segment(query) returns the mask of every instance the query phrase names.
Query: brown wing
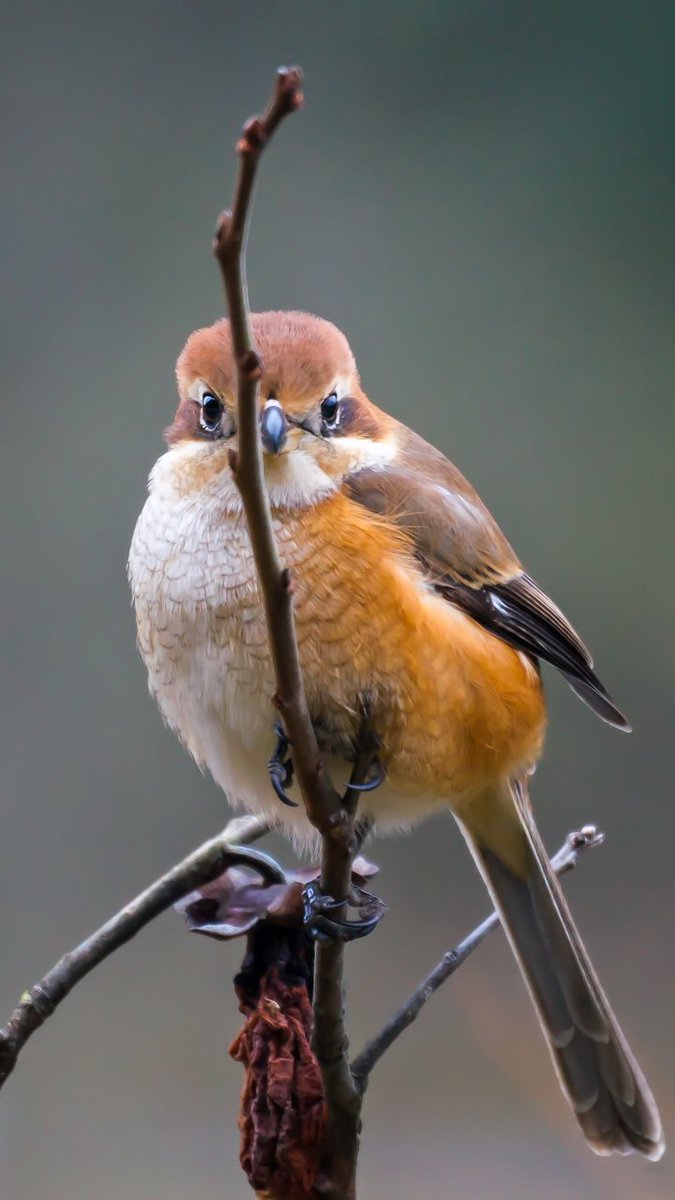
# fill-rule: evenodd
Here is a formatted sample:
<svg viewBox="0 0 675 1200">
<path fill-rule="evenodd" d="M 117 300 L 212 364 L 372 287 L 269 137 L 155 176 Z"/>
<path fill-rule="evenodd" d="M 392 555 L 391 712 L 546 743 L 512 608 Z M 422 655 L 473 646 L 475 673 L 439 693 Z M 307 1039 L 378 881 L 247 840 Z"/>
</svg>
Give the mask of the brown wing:
<svg viewBox="0 0 675 1200">
<path fill-rule="evenodd" d="M 524 571 L 512 549 L 484 504 L 458 470 L 437 450 L 399 424 L 397 434 L 401 452 L 395 465 L 357 470 L 345 480 L 344 489 L 353 500 L 392 521 L 409 535 L 416 556 L 435 590 L 513 647 L 555 665 L 564 675 L 573 689 L 601 718 L 620 729 L 629 730 L 630 726 L 593 671 L 591 655 L 562 612 Z"/>
</svg>

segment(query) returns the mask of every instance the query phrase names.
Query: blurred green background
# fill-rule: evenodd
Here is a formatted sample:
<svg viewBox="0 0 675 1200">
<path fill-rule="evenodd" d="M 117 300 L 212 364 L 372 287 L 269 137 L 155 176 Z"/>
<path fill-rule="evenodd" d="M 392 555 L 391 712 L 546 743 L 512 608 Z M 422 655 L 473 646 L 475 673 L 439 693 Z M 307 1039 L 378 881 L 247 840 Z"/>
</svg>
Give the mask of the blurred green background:
<svg viewBox="0 0 675 1200">
<path fill-rule="evenodd" d="M 146 480 L 174 408 L 173 364 L 188 332 L 222 314 L 220 285 L 209 247 L 215 216 L 231 193 L 234 142 L 242 120 L 265 101 L 277 63 L 297 60 L 306 68 L 306 109 L 287 126 L 265 164 L 249 251 L 253 307 L 302 307 L 335 320 L 351 339 L 370 395 L 440 445 L 474 481 L 532 572 L 562 605 L 594 649 L 601 676 L 634 721 L 629 739 L 603 726 L 548 672 L 552 732 L 533 792 L 552 849 L 570 827 L 595 819 L 608 831 L 607 846 L 570 879 L 568 890 L 599 969 L 662 1105 L 667 1127 L 675 1128 L 673 806 L 673 416 L 675 11 L 670 3 L 355 2 L 15 2 L 5 6 L 0 31 L 4 164 L 2 188 L 1 637 L 0 1014 L 57 956 L 226 819 L 223 797 L 163 728 L 145 688 L 125 579 L 125 556 Z M 242 950 L 191 937 L 170 914 L 97 970 L 28 1047 L 0 1103 L 2 1200 L 199 1200 L 250 1195 L 237 1163 L 236 1111 L 241 1074 L 226 1053 L 240 1022 L 229 987 Z M 525 992 L 501 938 L 495 938 L 443 991 L 380 1066 L 367 1097 L 362 1158 L 362 1200 L 429 1198 L 668 1200 L 675 1184 L 673 1164 L 597 1159 L 585 1148 L 561 1098 Z M 349 950 L 349 1018 L 356 1046 L 486 908 L 486 897 L 449 819 L 436 819 L 404 839 L 378 843 L 379 889 L 393 909 L 373 940 Z"/>
</svg>

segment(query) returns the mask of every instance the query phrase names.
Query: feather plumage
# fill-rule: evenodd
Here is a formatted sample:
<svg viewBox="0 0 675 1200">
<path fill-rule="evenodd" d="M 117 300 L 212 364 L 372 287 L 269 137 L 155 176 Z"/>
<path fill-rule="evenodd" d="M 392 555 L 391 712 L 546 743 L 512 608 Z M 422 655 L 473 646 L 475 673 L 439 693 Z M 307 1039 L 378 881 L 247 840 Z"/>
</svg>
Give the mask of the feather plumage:
<svg viewBox="0 0 675 1200">
<path fill-rule="evenodd" d="M 442 454 L 417 435 L 399 425 L 400 453 L 392 464 L 382 468 L 357 470 L 345 480 L 344 488 L 352 499 L 394 523 L 409 536 L 418 562 L 436 591 L 508 644 L 559 669 L 577 695 L 601 718 L 621 730 L 630 731 L 629 723 L 595 674 L 590 652 L 563 613 L 523 569 L 512 548 L 487 509 L 465 478 Z"/>
</svg>

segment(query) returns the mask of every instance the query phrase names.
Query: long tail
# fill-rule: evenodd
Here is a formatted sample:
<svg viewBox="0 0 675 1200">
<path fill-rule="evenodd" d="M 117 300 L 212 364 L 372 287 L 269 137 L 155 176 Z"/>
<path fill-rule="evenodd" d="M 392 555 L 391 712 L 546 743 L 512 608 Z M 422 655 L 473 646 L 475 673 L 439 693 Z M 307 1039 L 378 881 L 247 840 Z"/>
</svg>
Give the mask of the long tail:
<svg viewBox="0 0 675 1200">
<path fill-rule="evenodd" d="M 665 1147 L 661 1122 L 654 1098 L 617 1022 L 584 947 L 533 820 L 524 782 L 508 784 L 479 798 L 462 811 L 460 825 L 497 908 L 537 1010 L 563 1091 L 592 1149 L 600 1155 L 637 1152 L 658 1161 Z"/>
</svg>

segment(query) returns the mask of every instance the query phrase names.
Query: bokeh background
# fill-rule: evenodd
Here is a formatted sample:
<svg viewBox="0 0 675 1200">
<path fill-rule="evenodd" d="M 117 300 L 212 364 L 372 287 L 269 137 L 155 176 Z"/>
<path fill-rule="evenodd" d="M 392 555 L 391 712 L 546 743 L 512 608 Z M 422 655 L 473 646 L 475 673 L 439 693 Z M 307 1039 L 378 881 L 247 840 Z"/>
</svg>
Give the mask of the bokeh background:
<svg viewBox="0 0 675 1200">
<path fill-rule="evenodd" d="M 604 979 L 659 1098 L 671 1133 L 675 1128 L 673 806 L 673 416 L 675 10 L 668 2 L 528 4 L 490 0 L 247 3 L 18 0 L 4 6 L 0 39 L 3 126 L 0 467 L 0 709 L 0 1014 L 60 954 L 225 820 L 224 798 L 162 727 L 145 687 L 125 582 L 125 556 L 148 473 L 174 408 L 173 364 L 188 332 L 222 314 L 220 285 L 209 247 L 214 218 L 231 192 L 234 141 L 242 120 L 265 101 L 277 63 L 298 60 L 306 69 L 307 108 L 287 126 L 266 161 L 249 250 L 254 307 L 302 307 L 336 320 L 353 343 L 368 392 L 451 454 L 475 483 L 534 574 L 561 604 L 594 648 L 601 675 L 635 722 L 629 739 L 602 725 L 547 671 L 552 720 L 547 753 L 534 787 L 541 822 L 552 849 L 568 829 L 594 819 L 608 831 L 607 846 L 570 879 L 568 891 Z M 238 1167 L 235 1123 L 240 1077 L 226 1050 L 240 1023 L 229 987 L 241 950 L 191 936 L 168 914 L 85 981 L 26 1050 L 0 1104 L 0 1185 L 4 1200 L 199 1200 L 250 1195 Z M 667 1200 L 675 1184 L 673 1165 L 593 1158 L 562 1103 L 528 1000 L 500 936 L 440 993 L 374 1076 L 365 1110 L 361 1195 L 367 1199 L 447 1198 Z M 449 819 L 436 819 L 407 838 L 374 847 L 391 913 L 371 942 L 349 950 L 349 1020 L 357 1047 L 440 954 L 486 911 L 486 897 Z"/>
</svg>

